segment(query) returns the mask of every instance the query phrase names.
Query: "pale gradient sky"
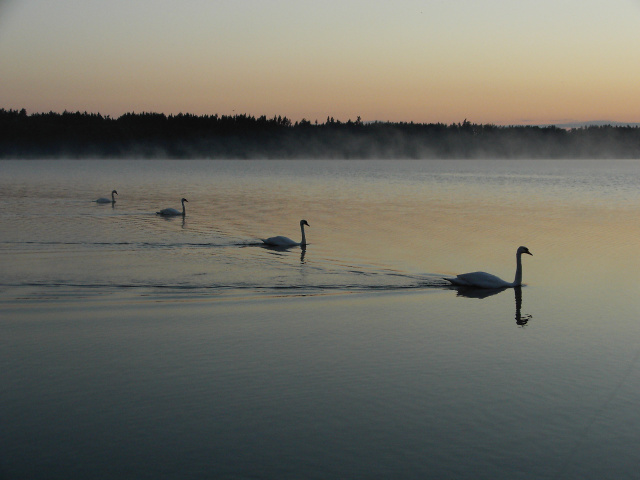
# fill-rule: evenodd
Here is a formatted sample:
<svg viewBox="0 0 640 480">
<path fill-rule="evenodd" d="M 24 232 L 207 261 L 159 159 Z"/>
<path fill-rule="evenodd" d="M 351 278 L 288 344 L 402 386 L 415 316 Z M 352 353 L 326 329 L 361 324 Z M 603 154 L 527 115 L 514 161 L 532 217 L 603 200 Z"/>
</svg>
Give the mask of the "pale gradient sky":
<svg viewBox="0 0 640 480">
<path fill-rule="evenodd" d="M 51 111 L 87 111 L 118 116 L 126 112 L 154 111 L 164 113 L 282 115 L 297 120 L 352 119 L 452 123 L 467 119 L 476 123 L 517 124 L 604 120 L 640 123 L 640 0 L 213 0 L 0 0 L 0 108 L 27 109 L 28 113 Z"/>
</svg>

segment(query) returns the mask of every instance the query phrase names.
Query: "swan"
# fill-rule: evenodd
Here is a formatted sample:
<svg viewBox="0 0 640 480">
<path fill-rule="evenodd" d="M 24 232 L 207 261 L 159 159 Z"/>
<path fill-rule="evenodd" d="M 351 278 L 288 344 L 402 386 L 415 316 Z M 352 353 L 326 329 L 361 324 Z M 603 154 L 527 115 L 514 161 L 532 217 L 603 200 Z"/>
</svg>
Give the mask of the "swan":
<svg viewBox="0 0 640 480">
<path fill-rule="evenodd" d="M 481 288 L 498 288 L 519 287 L 522 283 L 522 263 L 521 258 L 522 254 L 534 255 L 526 247 L 520 246 L 517 250 L 516 256 L 517 260 L 517 267 L 514 281 L 511 283 L 505 281 L 494 275 L 484 272 L 476 272 L 461 274 L 454 278 L 446 278 L 450 283 L 457 286 L 461 286 Z"/>
<path fill-rule="evenodd" d="M 114 197 L 114 194 L 118 194 L 116 190 L 113 190 L 111 193 L 111 199 L 106 198 L 104 197 L 98 198 L 95 202 L 104 204 L 109 203 L 115 203 L 116 201 Z"/>
<path fill-rule="evenodd" d="M 306 240 L 304 228 L 305 225 L 310 227 L 306 220 L 300 220 L 300 226 L 302 237 L 301 242 L 296 242 L 288 237 L 280 236 L 271 237 L 266 239 L 261 239 L 264 244 L 272 246 L 283 247 L 302 246 L 306 246 Z"/>
<path fill-rule="evenodd" d="M 166 216 L 181 216 L 179 215 L 185 216 L 186 210 L 185 212 L 185 207 L 184 202 L 188 202 L 189 201 L 185 198 L 181 198 L 182 208 L 182 212 L 179 211 L 173 208 L 166 208 L 156 212 L 156 214 Z"/>
</svg>

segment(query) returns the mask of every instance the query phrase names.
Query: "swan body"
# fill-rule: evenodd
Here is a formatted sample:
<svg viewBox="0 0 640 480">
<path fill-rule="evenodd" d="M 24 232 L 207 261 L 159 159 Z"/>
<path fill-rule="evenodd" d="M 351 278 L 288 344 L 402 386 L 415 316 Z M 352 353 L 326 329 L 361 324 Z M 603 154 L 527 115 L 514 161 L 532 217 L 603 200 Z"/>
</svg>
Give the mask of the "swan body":
<svg viewBox="0 0 640 480">
<path fill-rule="evenodd" d="M 300 242 L 296 242 L 288 237 L 282 236 L 278 236 L 272 237 L 265 239 L 261 239 L 264 244 L 272 246 L 281 247 L 306 246 L 307 243 L 306 240 L 304 228 L 305 225 L 310 227 L 306 220 L 301 220 L 300 225 L 302 238 Z"/>
<path fill-rule="evenodd" d="M 497 289 L 498 288 L 519 287 L 522 283 L 522 263 L 521 258 L 522 254 L 533 255 L 529 252 L 528 247 L 520 246 L 517 251 L 516 255 L 517 263 L 515 278 L 513 282 L 507 282 L 494 275 L 484 272 L 474 272 L 457 275 L 455 278 L 446 278 L 452 285 L 468 287 Z"/>
<path fill-rule="evenodd" d="M 182 207 L 182 211 L 177 210 L 173 208 L 166 208 L 156 212 L 156 214 L 164 216 L 185 216 L 186 212 L 184 202 L 188 202 L 187 198 L 182 198 L 181 201 Z"/>
<path fill-rule="evenodd" d="M 114 194 L 118 194 L 116 190 L 113 190 L 111 193 L 111 199 L 110 199 L 103 197 L 99 198 L 94 202 L 103 204 L 110 203 L 115 203 L 116 201 L 114 195 Z"/>
</svg>

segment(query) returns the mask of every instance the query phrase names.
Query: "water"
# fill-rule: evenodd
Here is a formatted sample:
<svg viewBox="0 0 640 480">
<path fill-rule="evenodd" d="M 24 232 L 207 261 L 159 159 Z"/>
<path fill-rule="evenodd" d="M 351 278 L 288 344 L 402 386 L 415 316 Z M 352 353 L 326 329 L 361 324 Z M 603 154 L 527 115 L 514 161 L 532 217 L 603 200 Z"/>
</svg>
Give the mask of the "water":
<svg viewBox="0 0 640 480">
<path fill-rule="evenodd" d="M 484 161 L 241 161 L 0 161 L 0 259 L 0 328 L 2 452 L 0 472 L 4 478 L 605 478 L 627 478 L 635 475 L 640 392 L 639 258 L 640 162 L 636 161 Z M 454 291 L 442 277 L 482 269 L 512 281 L 517 246 L 526 245 L 535 256 L 524 258 L 524 287 L 485 295 Z M 307 249 L 272 250 L 261 246 L 259 238 L 281 234 L 299 240 L 301 218 L 309 222 Z M 181 196 L 188 198 L 186 218 L 161 218 L 154 212 L 165 207 L 179 208 Z M 120 193 L 114 206 L 92 203 L 115 188 Z"/>
</svg>

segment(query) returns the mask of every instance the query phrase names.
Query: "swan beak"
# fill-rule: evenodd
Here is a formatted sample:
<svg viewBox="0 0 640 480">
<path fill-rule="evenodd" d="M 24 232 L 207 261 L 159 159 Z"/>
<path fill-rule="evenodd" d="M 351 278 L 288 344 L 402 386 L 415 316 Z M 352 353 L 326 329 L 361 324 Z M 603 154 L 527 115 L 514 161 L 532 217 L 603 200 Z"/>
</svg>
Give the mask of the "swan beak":
<svg viewBox="0 0 640 480">
<path fill-rule="evenodd" d="M 528 251 L 525 251 L 527 252 L 523 252 L 532 256 L 534 255 Z"/>
</svg>

